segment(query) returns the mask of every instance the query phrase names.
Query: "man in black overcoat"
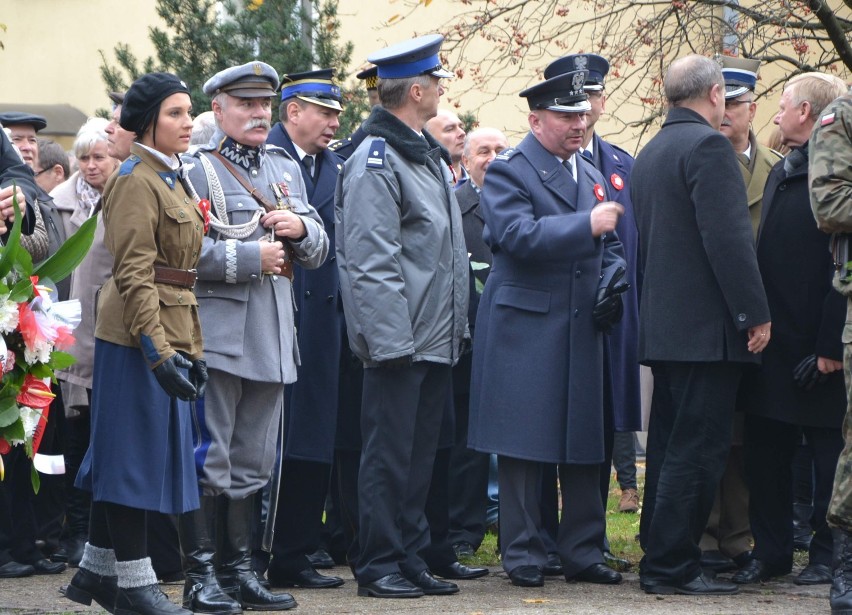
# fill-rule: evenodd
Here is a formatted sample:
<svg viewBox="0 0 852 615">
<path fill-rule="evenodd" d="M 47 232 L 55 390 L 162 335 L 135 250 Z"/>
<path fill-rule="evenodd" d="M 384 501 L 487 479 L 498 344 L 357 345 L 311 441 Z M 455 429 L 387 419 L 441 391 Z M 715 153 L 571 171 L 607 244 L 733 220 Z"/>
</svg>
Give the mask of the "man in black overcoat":
<svg viewBox="0 0 852 615">
<path fill-rule="evenodd" d="M 846 317 L 846 299 L 832 288 L 833 267 L 829 236 L 816 227 L 810 207 L 808 181 L 808 145 L 812 129 L 826 106 L 847 89 L 842 79 L 818 73 L 805 73 L 792 78 L 785 86 L 775 120 L 783 141 L 793 151 L 772 167 L 764 191 L 757 247 L 758 261 L 773 318 L 773 342 L 764 353 L 761 369 L 745 375 L 742 390 L 745 413 L 745 469 L 750 493 L 749 518 L 755 540 L 752 560 L 731 579 L 736 583 L 758 583 L 790 572 L 793 561 L 793 518 L 792 463 L 803 433 L 813 456 L 813 512 L 810 522 L 815 532 L 810 544 L 808 564 L 795 579 L 796 584 L 831 584 L 832 538 L 826 519 L 838 457 L 843 447 L 842 424 L 846 406 L 842 361 L 842 333 Z"/>
<path fill-rule="evenodd" d="M 736 593 L 736 585 L 704 575 L 700 566 L 698 541 L 707 521 L 729 448 L 736 393 L 744 366 L 757 361 L 770 336 L 769 310 L 757 265 L 748 213 L 744 207 L 745 188 L 732 146 L 719 130 L 724 113 L 725 87 L 720 65 L 709 59 L 694 54 L 673 62 L 663 82 L 670 110 L 661 130 L 640 153 L 633 168 L 631 194 L 639 230 L 641 267 L 644 273 L 640 310 L 639 360 L 653 368 L 654 388 L 648 439 L 646 484 L 639 538 L 645 555 L 640 565 L 640 583 L 647 593 L 702 595 Z"/>
</svg>

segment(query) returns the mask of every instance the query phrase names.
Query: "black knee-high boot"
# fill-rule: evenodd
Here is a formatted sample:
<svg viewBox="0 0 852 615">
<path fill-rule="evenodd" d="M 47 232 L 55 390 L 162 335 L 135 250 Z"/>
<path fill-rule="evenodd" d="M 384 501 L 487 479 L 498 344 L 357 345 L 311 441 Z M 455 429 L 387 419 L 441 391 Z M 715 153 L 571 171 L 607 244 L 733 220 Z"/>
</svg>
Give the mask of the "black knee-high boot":
<svg viewBox="0 0 852 615">
<path fill-rule="evenodd" d="M 252 568 L 252 557 L 251 553 L 255 497 L 251 496 L 238 500 L 220 499 L 217 509 L 221 531 L 217 533 L 218 577 L 222 589 L 240 603 L 244 609 L 261 610 L 285 610 L 295 607 L 297 603 L 290 593 L 273 593 L 262 586 Z"/>
<path fill-rule="evenodd" d="M 234 615 L 243 612 L 238 602 L 222 591 L 216 576 L 215 567 L 215 530 L 216 496 L 200 496 L 200 509 L 179 515 L 178 527 L 184 560 L 185 585 L 183 595 L 183 606 L 197 613 L 212 613 L 226 615 Z"/>
</svg>

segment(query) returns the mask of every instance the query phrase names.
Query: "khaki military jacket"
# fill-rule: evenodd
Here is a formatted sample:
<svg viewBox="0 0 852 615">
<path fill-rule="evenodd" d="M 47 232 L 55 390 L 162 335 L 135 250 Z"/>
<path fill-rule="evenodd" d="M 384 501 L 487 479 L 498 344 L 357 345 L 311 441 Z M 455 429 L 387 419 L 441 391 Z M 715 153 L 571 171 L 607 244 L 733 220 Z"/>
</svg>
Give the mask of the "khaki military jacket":
<svg viewBox="0 0 852 615">
<path fill-rule="evenodd" d="M 750 219 L 754 236 L 756 239 L 761 217 L 761 206 L 764 189 L 771 170 L 774 165 L 782 157 L 779 153 L 766 146 L 758 144 L 754 133 L 750 132 L 749 139 L 751 146 L 751 156 L 747 167 L 740 161 L 740 167 L 746 187 Z"/>
<path fill-rule="evenodd" d="M 175 172 L 138 144 L 133 144 L 130 156 L 107 182 L 104 193 L 103 216 L 105 231 L 105 244 L 114 257 L 113 275 L 102 288 L 94 337 L 125 346 L 141 347 L 151 367 L 155 367 L 179 351 L 193 359 L 202 356 L 202 335 L 196 299 L 192 289 L 154 282 L 154 265 L 193 270 L 198 264 L 204 231 L 202 212 L 186 193 Z"/>
</svg>

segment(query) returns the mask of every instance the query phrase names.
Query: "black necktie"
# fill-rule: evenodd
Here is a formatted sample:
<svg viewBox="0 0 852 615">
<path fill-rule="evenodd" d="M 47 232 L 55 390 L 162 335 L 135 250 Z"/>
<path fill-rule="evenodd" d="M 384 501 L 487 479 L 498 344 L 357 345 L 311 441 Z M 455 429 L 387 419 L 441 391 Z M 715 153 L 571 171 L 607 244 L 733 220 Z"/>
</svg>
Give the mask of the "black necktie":
<svg viewBox="0 0 852 615">
<path fill-rule="evenodd" d="M 312 156 L 308 155 L 303 157 L 302 162 L 306 169 L 310 177 L 313 178 L 313 174 L 314 160 Z"/>
<path fill-rule="evenodd" d="M 563 165 L 568 171 L 572 178 L 572 180 L 574 176 L 573 169 L 573 164 L 572 164 L 570 159 L 567 159 L 563 161 Z"/>
<path fill-rule="evenodd" d="M 581 153 L 581 155 L 582 155 L 590 161 L 593 161 L 593 157 L 592 153 L 588 149 L 584 149 Z"/>
<path fill-rule="evenodd" d="M 568 191 L 567 195 L 568 199 L 572 204 L 576 205 L 578 196 L 578 186 L 576 181 L 574 180 L 573 165 L 570 159 L 565 159 L 562 164 L 568 172 L 570 180 L 568 184 Z"/>
</svg>

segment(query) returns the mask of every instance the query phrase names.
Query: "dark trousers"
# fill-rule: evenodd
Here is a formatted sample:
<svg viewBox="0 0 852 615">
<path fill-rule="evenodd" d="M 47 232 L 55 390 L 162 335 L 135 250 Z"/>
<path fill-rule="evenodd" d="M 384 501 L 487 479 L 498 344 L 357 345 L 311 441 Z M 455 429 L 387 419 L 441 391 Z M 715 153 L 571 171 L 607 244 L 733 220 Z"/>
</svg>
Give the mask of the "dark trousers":
<svg viewBox="0 0 852 615">
<path fill-rule="evenodd" d="M 420 551 L 419 555 L 431 570 L 448 567 L 457 561 L 452 545 L 449 539 L 450 523 L 449 478 L 452 447 L 443 447 L 436 451 L 431 484 L 428 492 L 425 508 L 425 513 L 429 528 L 430 543 Z"/>
<path fill-rule="evenodd" d="M 288 459 L 283 462 L 279 495 L 279 505 L 276 513 L 274 539 L 271 552 L 272 558 L 269 568 L 271 574 L 286 575 L 295 575 L 312 566 L 306 556 L 319 549 L 322 526 L 322 515 L 330 480 L 331 465 L 316 462 Z"/>
<path fill-rule="evenodd" d="M 547 559 L 547 546 L 543 536 L 541 499 L 544 469 L 557 466 L 498 455 L 498 475 L 500 494 L 500 544 L 504 570 L 508 572 L 521 565 L 545 566 Z M 605 530 L 604 514 L 599 494 L 599 464 L 559 464 L 558 471 L 562 494 L 562 512 L 557 531 L 556 549 L 562 561 L 564 575 L 571 577 L 593 564 L 603 562 L 601 547 Z"/>
<path fill-rule="evenodd" d="M 781 569 L 790 569 L 793 562 L 793 494 L 792 467 L 803 432 L 813 455 L 813 474 L 814 478 L 812 526 L 815 532 L 810 546 L 809 563 L 831 565 L 833 542 L 825 517 L 831 496 L 837 460 L 844 443 L 840 427 L 828 428 L 800 426 L 754 415 L 745 415 L 745 466 L 750 494 L 749 516 L 755 541 L 754 557 Z"/>
<path fill-rule="evenodd" d="M 654 388 L 648 438 L 646 482 L 640 528 L 640 542 L 645 554 L 640 566 L 641 579 L 647 584 L 679 585 L 691 581 L 701 573 L 699 540 L 709 517 L 718 483 L 723 472 L 730 446 L 732 422 L 737 390 L 743 368 L 741 364 L 723 362 L 703 363 L 665 362 L 653 366 Z"/>
<path fill-rule="evenodd" d="M 632 432 L 614 432 L 613 444 L 612 462 L 616 472 L 617 481 L 622 490 L 637 488 L 636 452 L 635 443 L 635 434 Z"/>
<path fill-rule="evenodd" d="M 481 544 L 486 532 L 486 520 L 488 504 L 488 481 L 490 458 L 488 454 L 472 450 L 467 447 L 469 414 L 469 387 L 471 354 L 462 357 L 453 371 L 454 390 L 462 392 L 454 394 L 455 422 L 455 438 L 449 461 L 449 540 L 451 544 L 463 542 L 469 543 L 475 551 Z"/>
<path fill-rule="evenodd" d="M 450 385 L 450 366 L 425 362 L 419 362 L 404 368 L 377 367 L 364 370 L 361 427 L 363 446 L 358 482 L 360 551 L 356 568 L 356 577 L 363 585 L 393 572 L 412 577 L 428 567 L 417 553 L 429 543 L 429 531 L 424 512 L 444 409 Z"/>
</svg>

